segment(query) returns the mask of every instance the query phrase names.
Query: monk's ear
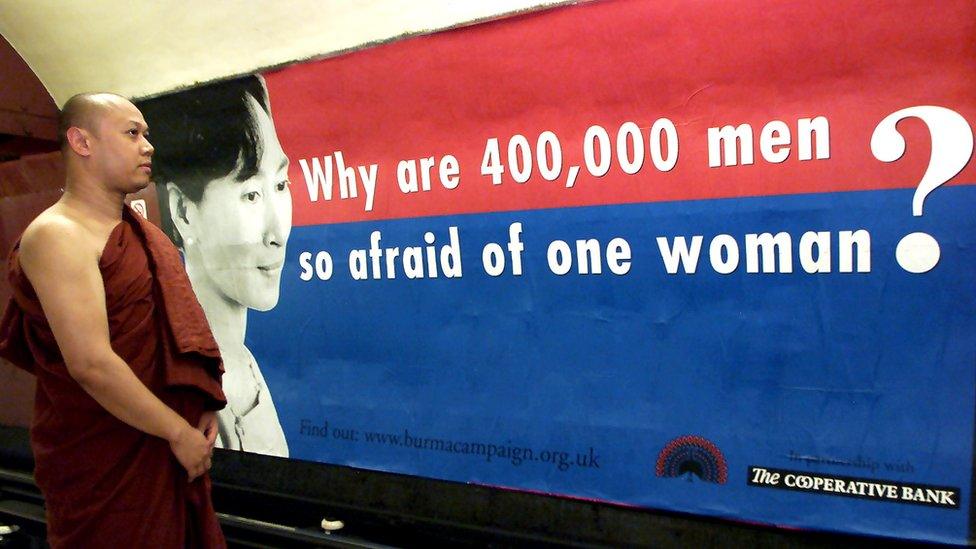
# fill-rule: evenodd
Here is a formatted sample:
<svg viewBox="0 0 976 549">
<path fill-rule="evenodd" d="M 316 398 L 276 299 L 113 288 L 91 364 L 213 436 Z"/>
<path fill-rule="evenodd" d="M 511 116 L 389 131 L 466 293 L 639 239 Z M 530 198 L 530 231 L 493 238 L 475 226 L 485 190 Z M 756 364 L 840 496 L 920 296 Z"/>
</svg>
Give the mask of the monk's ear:
<svg viewBox="0 0 976 549">
<path fill-rule="evenodd" d="M 67 141 L 69 146 L 74 152 L 80 156 L 87 157 L 91 155 L 91 136 L 88 131 L 76 126 L 72 126 L 67 129 L 66 134 Z"/>
<path fill-rule="evenodd" d="M 192 243 L 193 228 L 192 223 L 195 211 L 195 204 L 189 200 L 185 193 L 173 183 L 167 183 L 166 186 L 170 218 L 183 244 Z"/>
</svg>

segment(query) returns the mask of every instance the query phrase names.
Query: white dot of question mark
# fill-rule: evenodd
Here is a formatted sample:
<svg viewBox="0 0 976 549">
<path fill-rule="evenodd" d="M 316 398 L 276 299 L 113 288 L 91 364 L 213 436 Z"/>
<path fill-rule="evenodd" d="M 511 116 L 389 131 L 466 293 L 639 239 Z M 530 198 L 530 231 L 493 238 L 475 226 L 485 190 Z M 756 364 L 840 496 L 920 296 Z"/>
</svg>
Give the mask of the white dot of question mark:
<svg viewBox="0 0 976 549">
<path fill-rule="evenodd" d="M 906 147 L 905 139 L 896 128 L 897 123 L 906 117 L 916 117 L 925 122 L 931 137 L 931 156 L 925 172 L 917 187 L 912 204 L 913 216 L 922 216 L 925 199 L 930 193 L 956 175 L 968 164 L 973 151 L 973 134 L 967 120 L 953 110 L 937 106 L 916 106 L 900 110 L 885 117 L 874 130 L 871 141 L 872 152 L 877 159 L 886 162 L 894 162 L 904 154 Z M 938 243 L 932 236 L 925 233 L 916 232 L 903 237 L 896 247 L 896 261 L 904 270 L 914 273 L 928 272 L 938 263 L 941 254 Z"/>
<path fill-rule="evenodd" d="M 920 274 L 930 271 L 938 263 L 941 254 L 939 245 L 931 235 L 921 232 L 915 232 L 907 235 L 900 240 L 896 248 L 896 260 L 903 269 L 914 274 Z"/>
</svg>

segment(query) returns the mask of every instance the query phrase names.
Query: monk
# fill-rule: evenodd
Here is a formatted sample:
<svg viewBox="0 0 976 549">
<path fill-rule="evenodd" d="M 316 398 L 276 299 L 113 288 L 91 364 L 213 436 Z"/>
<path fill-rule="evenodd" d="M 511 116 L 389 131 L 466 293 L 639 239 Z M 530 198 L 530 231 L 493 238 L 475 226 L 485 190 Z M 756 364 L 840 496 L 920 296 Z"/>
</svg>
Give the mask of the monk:
<svg viewBox="0 0 976 549">
<path fill-rule="evenodd" d="M 35 459 L 35 479 L 45 498 L 50 547 L 222 547 L 226 545 L 211 503 L 208 471 L 217 430 L 216 411 L 227 403 L 220 385 L 222 366 L 218 349 L 183 269 L 179 255 L 165 234 L 124 205 L 124 197 L 149 185 L 153 150 L 143 116 L 131 102 L 114 94 L 81 94 L 70 99 L 62 110 L 60 132 L 66 175 L 63 198 L 32 221 L 11 253 L 8 274 L 13 294 L 0 321 L 0 355 L 36 375 L 37 384 L 30 440 Z"/>
</svg>

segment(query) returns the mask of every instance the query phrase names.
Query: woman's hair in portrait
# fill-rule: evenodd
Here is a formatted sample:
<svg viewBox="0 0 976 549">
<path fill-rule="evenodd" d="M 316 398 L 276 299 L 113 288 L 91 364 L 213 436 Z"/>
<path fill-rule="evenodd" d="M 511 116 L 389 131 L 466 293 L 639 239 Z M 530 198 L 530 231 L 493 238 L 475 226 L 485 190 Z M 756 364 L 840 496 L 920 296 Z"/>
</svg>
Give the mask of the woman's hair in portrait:
<svg viewBox="0 0 976 549">
<path fill-rule="evenodd" d="M 262 152 L 263 143 L 247 98 L 252 96 L 270 117 L 270 111 L 266 89 L 260 77 L 252 75 L 141 101 L 137 103 L 150 129 L 149 138 L 155 149 L 152 168 L 158 196 L 162 228 L 178 247 L 183 247 L 182 240 L 172 221 L 166 184 L 175 185 L 187 199 L 199 203 L 208 183 L 234 173 L 237 181 L 245 181 L 257 173 Z"/>
</svg>

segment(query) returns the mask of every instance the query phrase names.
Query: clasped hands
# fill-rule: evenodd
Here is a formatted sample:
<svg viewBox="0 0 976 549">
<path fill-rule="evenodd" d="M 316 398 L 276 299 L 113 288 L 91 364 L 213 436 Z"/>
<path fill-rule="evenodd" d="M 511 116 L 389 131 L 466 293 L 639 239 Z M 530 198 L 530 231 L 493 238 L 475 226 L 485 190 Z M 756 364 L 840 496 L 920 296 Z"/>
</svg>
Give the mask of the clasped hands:
<svg viewBox="0 0 976 549">
<path fill-rule="evenodd" d="M 195 429 L 189 426 L 181 430 L 175 439 L 169 442 L 173 453 L 182 466 L 186 469 L 189 482 L 193 481 L 211 468 L 211 461 L 218 430 L 217 416 L 215 411 L 205 411 Z"/>
</svg>

